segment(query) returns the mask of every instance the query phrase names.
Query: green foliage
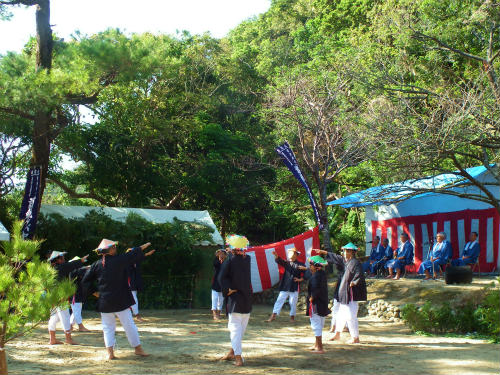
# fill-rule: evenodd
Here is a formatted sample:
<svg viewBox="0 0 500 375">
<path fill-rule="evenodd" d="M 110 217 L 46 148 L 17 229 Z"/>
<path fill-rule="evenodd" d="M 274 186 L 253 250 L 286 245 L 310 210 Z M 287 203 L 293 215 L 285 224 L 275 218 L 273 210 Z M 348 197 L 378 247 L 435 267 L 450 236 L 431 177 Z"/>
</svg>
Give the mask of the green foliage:
<svg viewBox="0 0 500 375">
<path fill-rule="evenodd" d="M 14 223 L 17 220 L 22 200 L 22 191 L 18 190 L 14 190 L 4 197 L 0 198 L 0 220 L 6 228 L 7 230 L 11 231 Z"/>
<path fill-rule="evenodd" d="M 374 141 L 366 155 L 370 160 L 342 171 L 326 189 L 329 200 L 369 187 L 457 168 L 448 155 L 453 155 L 465 167 L 479 164 L 485 155 L 493 162 L 500 160 L 500 153 L 469 144 L 471 140 L 497 139 L 498 124 L 492 131 L 491 120 L 499 117 L 494 98 L 483 94 L 490 83 L 481 62 L 444 49 L 431 38 L 438 38 L 452 47 L 483 58 L 498 52 L 498 7 L 495 3 L 476 0 L 273 0 L 267 12 L 241 23 L 220 41 L 207 35 L 178 35 L 126 34 L 114 28 L 89 36 L 76 33 L 72 41 L 55 40 L 52 72 L 35 72 L 36 40 L 31 38 L 22 52 L 0 56 L 0 108 L 16 109 L 8 112 L 0 110 L 0 131 L 31 146 L 32 121 L 28 118 L 41 109 L 64 114 L 71 121 L 54 128 L 50 175 L 68 185 L 77 195 L 112 206 L 162 207 L 209 210 L 223 233 L 236 232 L 248 235 L 252 243 L 265 243 L 293 236 L 315 223 L 305 192 L 278 160 L 274 148 L 285 139 L 295 147 L 297 121 L 291 121 L 287 130 L 267 115 L 271 91 L 298 72 L 308 72 L 311 82 L 332 71 L 341 71 L 348 79 L 346 91 L 340 97 L 340 107 L 354 117 L 346 129 Z M 361 243 L 364 236 L 362 212 L 329 207 L 328 214 L 334 247 L 349 241 Z M 479 114 L 474 118 L 459 118 L 461 110 L 450 116 L 441 116 L 449 104 L 459 100 L 461 92 L 478 93 L 480 101 L 471 112 Z M 81 204 L 82 199 L 63 197 L 59 188 L 49 188 L 45 202 Z M 0 218 L 8 227 L 18 213 L 0 200 Z M 84 96 L 93 118 L 82 118 L 79 106 L 70 104 Z M 61 170 L 62 154 L 80 163 L 74 171 Z M 450 125 L 442 131 L 429 127 L 432 119 L 446 118 Z M 301 121 L 311 120 L 304 106 L 298 106 Z M 402 98 L 410 100 L 412 107 L 403 109 L 397 105 Z M 99 236 L 81 245 L 88 251 Z M 491 66 L 498 78 L 499 58 Z M 304 170 L 309 182 L 314 182 L 313 172 Z M 7 7 L 0 7 L 0 18 L 7 16 Z M 306 144 L 314 139 L 309 133 L 304 138 Z M 477 126 L 480 118 L 486 119 L 482 127 Z M 420 89 L 434 93 L 418 95 Z M 343 121 L 339 114 L 334 121 Z"/>
<path fill-rule="evenodd" d="M 0 348 L 4 347 L 5 343 L 23 335 L 31 330 L 39 324 L 49 318 L 51 309 L 58 306 L 64 306 L 67 302 L 68 297 L 74 293 L 75 287 L 70 280 L 56 281 L 56 272 L 48 262 L 41 261 L 36 253 L 40 247 L 41 241 L 24 240 L 21 235 L 22 222 L 15 222 L 13 228 L 10 242 L 3 242 L 0 254 Z"/>
<path fill-rule="evenodd" d="M 423 332 L 436 334 L 451 333 L 462 333 L 460 334 L 472 333 L 488 337 L 497 343 L 500 339 L 500 324 L 499 320 L 500 308 L 500 294 L 498 288 L 494 285 L 484 290 L 484 296 L 481 301 L 475 302 L 470 300 L 463 303 L 453 305 L 447 301 L 441 305 L 434 305 L 429 301 L 419 307 L 414 304 L 408 304 L 403 307 L 401 311 L 402 318 L 412 331 L 417 332 Z"/>
<path fill-rule="evenodd" d="M 498 289 L 492 288 L 486 295 L 484 299 L 480 305 L 474 313 L 474 318 L 479 321 L 481 325 L 482 331 L 487 332 L 494 338 L 498 341 L 500 340 L 500 322 L 499 315 L 500 297 L 500 293 Z M 497 278 L 497 282 L 500 282 L 500 278 Z"/>
<path fill-rule="evenodd" d="M 332 233 L 332 241 L 335 249 L 339 249 L 348 242 L 353 242 L 358 246 L 361 252 L 365 246 L 364 215 L 365 214 L 356 208 L 347 210 L 340 207 L 335 207 L 331 209 L 332 214 L 331 216 L 333 220 L 331 223 Z"/>
<path fill-rule="evenodd" d="M 202 241 L 209 240 L 213 230 L 200 224 L 190 223 L 175 220 L 171 223 L 156 224 L 148 221 L 137 214 L 129 214 L 124 222 L 113 220 L 102 212 L 98 210 L 90 212 L 80 219 L 70 219 L 54 214 L 40 216 L 37 231 L 37 236 L 46 238 L 41 247 L 41 254 L 47 254 L 53 250 L 64 251 L 68 252 L 67 258 L 90 254 L 89 261 L 99 259 L 93 251 L 98 245 L 102 238 L 106 238 L 119 241 L 119 248 L 124 249 L 150 242 L 157 251 L 145 260 L 141 266 L 142 273 L 145 277 L 145 291 L 138 294 L 142 304 L 145 308 L 164 308 L 185 306 L 186 295 L 192 292 L 192 283 L 185 283 L 178 285 L 181 279 L 188 279 L 198 274 L 201 267 L 203 249 L 196 245 Z"/>
</svg>

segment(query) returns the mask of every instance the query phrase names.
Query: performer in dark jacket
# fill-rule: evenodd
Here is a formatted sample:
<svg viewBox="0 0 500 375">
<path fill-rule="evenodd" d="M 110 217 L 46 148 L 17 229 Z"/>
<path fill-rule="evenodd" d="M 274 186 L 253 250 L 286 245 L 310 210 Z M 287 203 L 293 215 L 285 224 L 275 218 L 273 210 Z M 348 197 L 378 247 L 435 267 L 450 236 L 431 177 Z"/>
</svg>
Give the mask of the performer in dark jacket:
<svg viewBox="0 0 500 375">
<path fill-rule="evenodd" d="M 228 328 L 230 332 L 231 346 L 231 350 L 221 359 L 226 360 L 235 359 L 235 365 L 239 366 L 243 366 L 242 349 L 242 338 L 246 329 L 252 308 L 252 295 L 250 265 L 250 257 L 244 253 L 244 249 L 235 248 L 232 255 L 224 263 L 221 269 L 219 280 L 222 288 L 223 294 L 227 299 L 226 307 L 228 316 Z"/>
<path fill-rule="evenodd" d="M 115 341 L 116 317 L 118 317 L 125 331 L 128 340 L 131 346 L 135 348 L 135 354 L 141 356 L 148 356 L 143 350 L 141 345 L 137 328 L 134 322 L 130 308 L 135 302 L 128 284 L 128 275 L 127 271 L 128 267 L 144 258 L 143 251 L 152 244 L 147 243 L 139 247 L 135 247 L 128 253 L 117 255 L 116 242 L 105 239 L 103 239 L 96 250 L 102 257 L 101 259 L 92 264 L 90 268 L 83 278 L 83 282 L 90 283 L 95 280 L 97 283 L 97 288 L 99 295 L 97 305 L 97 311 L 101 313 L 101 318 L 105 345 L 107 349 L 109 359 L 115 359 L 114 351 Z"/>
<path fill-rule="evenodd" d="M 359 343 L 359 334 L 357 314 L 358 310 L 358 301 L 365 301 L 367 297 L 367 292 L 365 279 L 361 263 L 355 256 L 357 248 L 354 244 L 350 243 L 342 247 L 344 257 L 337 254 L 321 250 L 322 255 L 326 255 L 328 263 L 337 264 L 344 264 L 345 270 L 339 287 L 338 300 L 340 304 L 338 320 L 337 320 L 335 336 L 330 340 L 339 340 L 341 332 L 346 323 L 352 338 L 352 343 Z"/>
<path fill-rule="evenodd" d="M 222 293 L 222 289 L 219 280 L 219 276 L 221 269 L 222 265 L 226 258 L 227 255 L 224 249 L 220 249 L 216 251 L 214 260 L 213 261 L 214 275 L 212 280 L 211 291 L 212 308 L 213 320 L 220 320 L 224 297 Z"/>
<path fill-rule="evenodd" d="M 307 307 L 306 315 L 310 316 L 310 322 L 315 338 L 315 344 L 311 349 L 314 353 L 323 354 L 324 352 L 322 341 L 322 332 L 326 317 L 331 312 L 328 306 L 328 300 L 327 277 L 324 268 L 328 263 L 321 256 L 312 256 L 309 261 L 309 271 L 306 276 L 309 280 L 308 284 Z"/>
<path fill-rule="evenodd" d="M 77 288 L 75 293 L 70 300 L 71 308 L 72 311 L 70 319 L 71 330 L 73 330 L 73 325 L 76 323 L 80 332 L 88 332 L 89 330 L 83 325 L 82 314 L 82 307 L 87 298 L 90 293 L 90 286 L 83 282 L 83 278 L 90 266 L 86 266 L 74 270 L 70 273 L 70 277 L 74 282 Z M 75 257 L 71 260 L 79 260 L 79 257 Z"/>
<path fill-rule="evenodd" d="M 132 315 L 133 314 L 137 321 L 143 322 L 143 320 L 139 313 L 139 307 L 137 295 L 138 291 L 143 291 L 143 281 L 140 267 L 143 260 L 139 260 L 133 264 L 128 267 L 128 275 L 129 284 L 135 303 L 135 304 L 131 306 Z M 152 250 L 143 254 L 145 257 L 149 256 L 153 254 L 156 250 Z M 132 250 L 132 247 L 126 250 L 128 252 Z"/>
<path fill-rule="evenodd" d="M 298 267 L 305 267 L 303 263 L 297 261 L 297 256 L 301 253 L 294 248 L 291 248 L 287 250 L 289 260 L 285 260 L 279 257 L 275 250 L 273 253 L 275 260 L 280 266 L 284 267 L 284 273 L 280 283 L 280 287 L 279 288 L 280 292 L 274 306 L 272 314 L 267 321 L 270 322 L 274 320 L 280 313 L 282 307 L 286 300 L 289 299 L 290 311 L 290 321 L 295 322 L 296 309 L 299 292 L 299 284 L 303 279 L 303 271 Z"/>
<path fill-rule="evenodd" d="M 65 334 L 65 343 L 73 345 L 77 344 L 72 338 L 71 333 L 71 329 L 69 309 L 67 308 L 59 308 L 59 307 L 52 310 L 48 324 L 49 336 L 49 345 L 62 344 L 62 342 L 56 339 L 56 326 L 58 321 L 61 320 Z M 83 263 L 87 260 L 88 254 L 80 259 L 69 262 L 65 261 L 64 256 L 67 252 L 52 251 L 52 252 L 48 260 L 57 272 L 57 279 L 61 281 L 62 280 L 69 277 L 70 273 L 78 268 L 82 267 Z"/>
</svg>

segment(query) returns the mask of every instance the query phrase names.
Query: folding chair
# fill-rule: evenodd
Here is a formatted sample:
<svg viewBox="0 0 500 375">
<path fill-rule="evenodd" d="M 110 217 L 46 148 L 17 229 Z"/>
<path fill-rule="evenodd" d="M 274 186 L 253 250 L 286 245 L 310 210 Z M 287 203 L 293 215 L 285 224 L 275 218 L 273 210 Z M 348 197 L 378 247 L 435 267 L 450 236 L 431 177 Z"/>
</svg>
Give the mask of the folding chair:
<svg viewBox="0 0 500 375">
<path fill-rule="evenodd" d="M 408 275 L 411 274 L 416 274 L 417 272 L 414 262 L 411 263 L 406 265 L 405 264 L 403 272 L 402 277 L 407 278 Z"/>
<path fill-rule="evenodd" d="M 379 278 L 384 278 L 388 275 L 388 271 L 385 267 L 385 264 L 388 262 L 386 261 L 379 261 L 380 263 L 378 267 L 377 268 L 376 277 Z"/>
<path fill-rule="evenodd" d="M 439 267 L 439 277 L 442 277 L 444 272 L 446 271 L 446 267 L 450 265 L 451 265 L 451 261 L 449 260 L 448 259 L 447 263 L 443 264 L 440 264 Z"/>
<path fill-rule="evenodd" d="M 414 261 L 414 256 L 413 251 L 408 258 L 408 262 L 407 263 L 403 268 L 402 273 L 402 277 L 406 277 L 409 272 L 416 273 L 416 271 Z M 411 268 L 412 270 L 413 271 L 409 271 L 408 268 Z"/>
<path fill-rule="evenodd" d="M 468 264 L 471 269 L 471 270 L 474 274 L 476 267 L 477 269 L 478 277 L 482 276 L 481 275 L 480 273 L 480 269 L 479 256 L 475 263 L 470 263 Z"/>
</svg>

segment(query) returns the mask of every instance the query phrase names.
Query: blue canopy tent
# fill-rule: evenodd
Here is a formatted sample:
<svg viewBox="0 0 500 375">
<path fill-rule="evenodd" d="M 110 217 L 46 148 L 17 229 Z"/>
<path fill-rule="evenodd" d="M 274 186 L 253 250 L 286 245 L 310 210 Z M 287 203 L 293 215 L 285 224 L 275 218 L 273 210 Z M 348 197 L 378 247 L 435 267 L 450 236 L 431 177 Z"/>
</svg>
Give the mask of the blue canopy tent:
<svg viewBox="0 0 500 375">
<path fill-rule="evenodd" d="M 411 199 L 437 193 L 431 190 L 446 188 L 446 187 L 453 188 L 464 184 L 468 181 L 458 173 L 448 173 L 435 176 L 411 180 L 373 187 L 341 198 L 327 203 L 329 205 L 338 205 L 347 208 L 385 205 L 398 202 L 407 199 Z M 483 166 L 479 166 L 466 169 L 466 171 L 471 177 L 476 178 L 488 170 Z M 423 190 L 428 192 L 421 192 Z"/>
<path fill-rule="evenodd" d="M 393 249 L 398 247 L 399 234 L 406 232 L 415 246 L 415 262 L 417 266 L 426 258 L 436 233 L 443 230 L 452 244 L 454 257 L 458 257 L 463 249 L 471 231 L 478 232 L 481 249 L 480 260 L 481 271 L 491 272 L 500 266 L 499 248 L 500 244 L 500 219 L 497 210 L 485 201 L 466 197 L 485 197 L 485 193 L 457 172 L 373 187 L 327 203 L 347 208 L 360 207 L 365 209 L 365 227 L 366 241 L 371 241 L 376 235 L 389 239 L 389 244 Z M 500 190 L 495 179 L 485 166 L 465 169 L 470 176 L 484 184 L 495 197 L 500 200 Z M 443 188 L 450 193 L 443 192 Z"/>
</svg>

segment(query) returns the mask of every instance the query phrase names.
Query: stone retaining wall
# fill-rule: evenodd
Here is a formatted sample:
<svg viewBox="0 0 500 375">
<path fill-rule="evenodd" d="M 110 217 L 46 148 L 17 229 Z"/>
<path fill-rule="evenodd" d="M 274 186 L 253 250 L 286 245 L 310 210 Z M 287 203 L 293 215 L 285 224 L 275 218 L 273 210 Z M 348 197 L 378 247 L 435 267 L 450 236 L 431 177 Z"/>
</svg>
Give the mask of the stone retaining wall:
<svg viewBox="0 0 500 375">
<path fill-rule="evenodd" d="M 401 322 L 401 306 L 397 306 L 382 299 L 378 299 L 380 300 L 376 300 L 368 302 L 367 305 L 368 314 L 372 316 L 376 316 L 383 319 L 393 322 Z"/>
</svg>

